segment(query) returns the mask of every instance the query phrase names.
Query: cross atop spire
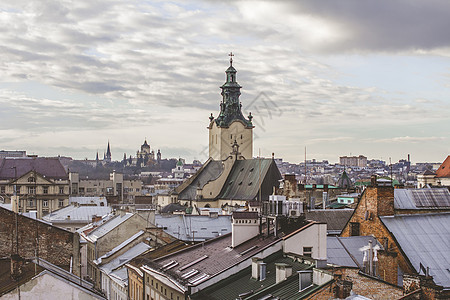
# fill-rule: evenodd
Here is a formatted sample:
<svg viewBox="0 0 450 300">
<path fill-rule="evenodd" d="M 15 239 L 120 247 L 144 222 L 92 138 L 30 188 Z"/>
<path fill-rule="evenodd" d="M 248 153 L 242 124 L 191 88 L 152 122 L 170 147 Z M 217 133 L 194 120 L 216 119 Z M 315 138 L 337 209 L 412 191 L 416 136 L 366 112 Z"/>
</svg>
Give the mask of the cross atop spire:
<svg viewBox="0 0 450 300">
<path fill-rule="evenodd" d="M 230 56 L 230 64 L 232 67 L 233 58 L 234 54 L 231 52 L 227 55 Z"/>
</svg>

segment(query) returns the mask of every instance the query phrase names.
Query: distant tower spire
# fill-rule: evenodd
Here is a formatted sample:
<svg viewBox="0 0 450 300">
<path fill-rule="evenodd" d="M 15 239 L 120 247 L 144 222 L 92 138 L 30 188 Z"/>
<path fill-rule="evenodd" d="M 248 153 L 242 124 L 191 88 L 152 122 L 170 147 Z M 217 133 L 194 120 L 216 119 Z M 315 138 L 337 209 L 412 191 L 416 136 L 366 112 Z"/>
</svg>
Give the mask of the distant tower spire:
<svg viewBox="0 0 450 300">
<path fill-rule="evenodd" d="M 107 162 L 111 162 L 111 156 L 110 143 L 108 139 L 107 151 L 106 152 L 106 156 L 105 158 Z"/>
</svg>

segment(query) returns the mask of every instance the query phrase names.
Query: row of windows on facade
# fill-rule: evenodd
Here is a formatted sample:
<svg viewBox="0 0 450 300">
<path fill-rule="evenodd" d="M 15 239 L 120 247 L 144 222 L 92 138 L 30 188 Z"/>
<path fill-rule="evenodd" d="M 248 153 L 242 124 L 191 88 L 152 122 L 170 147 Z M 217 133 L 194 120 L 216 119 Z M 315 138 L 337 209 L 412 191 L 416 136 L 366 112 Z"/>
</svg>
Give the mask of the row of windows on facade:
<svg viewBox="0 0 450 300">
<path fill-rule="evenodd" d="M 45 194 L 49 194 L 49 186 L 35 187 L 37 186 L 24 186 L 16 185 L 16 193 L 19 194 L 23 193 L 24 189 L 26 188 L 27 193 L 30 194 L 36 194 L 37 189 L 40 193 Z M 0 189 L 0 193 L 6 193 L 6 186 L 1 186 Z M 59 194 L 64 194 L 64 187 L 59 187 Z"/>
<path fill-rule="evenodd" d="M 81 194 L 85 192 L 89 193 L 92 192 L 96 192 L 100 191 L 104 193 L 114 193 L 114 189 L 112 187 L 104 188 L 88 188 L 80 187 L 79 189 L 78 187 L 78 192 Z M 136 189 L 130 188 L 124 188 L 124 193 L 136 191 L 137 192 L 141 191 L 140 190 L 140 188 L 134 188 Z M 73 187 L 73 192 L 71 193 L 74 193 L 75 189 Z"/>
<path fill-rule="evenodd" d="M 28 199 L 27 205 L 29 207 L 35 207 L 36 205 L 36 199 Z M 42 201 L 42 207 L 48 207 L 49 202 L 47 201 L 49 200 L 45 199 L 43 200 Z M 64 201 L 63 199 L 59 199 L 58 202 L 58 207 L 63 207 L 64 205 Z M 22 202 L 26 200 L 20 201 L 19 199 L 19 207 L 22 207 Z"/>
<path fill-rule="evenodd" d="M 159 283 L 153 281 L 155 280 L 151 279 L 151 287 L 153 287 L 152 290 L 156 292 L 159 292 Z M 161 283 L 160 288 L 160 293 L 165 295 L 163 296 L 167 296 L 167 290 Z M 170 292 L 170 299 L 173 300 L 174 300 L 174 297 L 173 292 Z M 150 284 L 150 280 L 149 277 L 146 277 L 147 281 L 147 284 Z M 147 294 L 147 300 L 150 300 L 150 295 Z M 179 300 L 180 299 L 178 295 L 177 298 L 177 300 Z M 155 299 L 152 296 L 151 300 Z"/>
</svg>

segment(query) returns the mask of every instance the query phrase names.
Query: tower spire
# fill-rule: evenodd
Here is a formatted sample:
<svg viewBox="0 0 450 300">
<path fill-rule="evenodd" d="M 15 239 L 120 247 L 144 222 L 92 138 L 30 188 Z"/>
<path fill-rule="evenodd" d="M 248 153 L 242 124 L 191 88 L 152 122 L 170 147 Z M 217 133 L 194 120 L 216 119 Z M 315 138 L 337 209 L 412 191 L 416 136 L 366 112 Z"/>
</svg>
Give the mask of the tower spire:
<svg viewBox="0 0 450 300">
<path fill-rule="evenodd" d="M 220 104 L 220 111 L 219 115 L 215 120 L 218 127 L 228 127 L 234 120 L 238 120 L 242 122 L 248 129 L 253 127 L 251 120 L 244 117 L 242 113 L 242 106 L 240 102 L 239 98 L 241 94 L 240 90 L 242 87 L 237 83 L 236 78 L 236 69 L 232 66 L 234 53 L 230 52 L 228 55 L 230 56 L 230 65 L 226 71 L 226 82 L 220 87 L 222 90 L 221 94 L 223 99 Z M 211 122 L 214 119 L 210 117 Z"/>
<path fill-rule="evenodd" d="M 107 162 L 111 162 L 111 156 L 110 143 L 108 139 L 107 151 L 106 152 L 106 157 L 105 157 Z"/>
</svg>

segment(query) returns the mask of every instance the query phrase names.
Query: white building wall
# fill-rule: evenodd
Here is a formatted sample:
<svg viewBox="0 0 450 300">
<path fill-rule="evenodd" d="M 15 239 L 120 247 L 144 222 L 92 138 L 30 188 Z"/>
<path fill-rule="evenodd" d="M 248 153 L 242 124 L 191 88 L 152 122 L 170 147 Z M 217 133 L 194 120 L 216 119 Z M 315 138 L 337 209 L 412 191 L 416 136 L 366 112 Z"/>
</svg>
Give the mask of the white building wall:
<svg viewBox="0 0 450 300">
<path fill-rule="evenodd" d="M 284 252 L 289 253 L 294 253 L 300 255 L 304 255 L 303 251 L 304 247 L 312 247 L 312 251 L 311 256 L 314 259 L 326 259 L 327 255 L 326 232 L 326 224 L 314 224 L 309 227 L 290 237 L 284 240 Z"/>
<path fill-rule="evenodd" d="M 259 234 L 259 219 L 233 219 L 232 224 L 232 247 L 235 247 L 240 244 L 254 237 Z"/>
</svg>

